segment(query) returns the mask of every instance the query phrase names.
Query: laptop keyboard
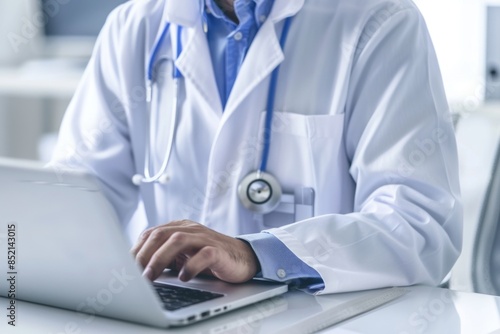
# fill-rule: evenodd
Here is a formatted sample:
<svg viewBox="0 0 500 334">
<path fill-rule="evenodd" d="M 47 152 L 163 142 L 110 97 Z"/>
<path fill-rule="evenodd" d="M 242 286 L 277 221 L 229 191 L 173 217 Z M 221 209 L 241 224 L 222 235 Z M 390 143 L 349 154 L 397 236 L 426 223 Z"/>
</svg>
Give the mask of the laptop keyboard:
<svg viewBox="0 0 500 334">
<path fill-rule="evenodd" d="M 160 297 L 164 307 L 167 310 L 172 311 L 189 306 L 210 300 L 221 297 L 224 295 L 216 293 L 200 290 L 180 287 L 172 285 L 158 284 L 153 284 L 156 290 Z"/>
</svg>

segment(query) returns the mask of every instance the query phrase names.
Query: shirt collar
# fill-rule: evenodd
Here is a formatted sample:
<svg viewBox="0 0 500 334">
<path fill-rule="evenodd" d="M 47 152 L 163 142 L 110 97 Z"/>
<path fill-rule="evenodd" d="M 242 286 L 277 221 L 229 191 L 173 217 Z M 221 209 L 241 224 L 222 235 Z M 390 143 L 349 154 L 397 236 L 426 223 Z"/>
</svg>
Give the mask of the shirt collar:
<svg viewBox="0 0 500 334">
<path fill-rule="evenodd" d="M 225 15 L 218 5 L 216 4 L 214 0 L 206 0 L 206 4 L 207 12 L 209 12 L 215 17 L 220 19 L 225 17 Z"/>
<path fill-rule="evenodd" d="M 245 19 L 241 15 L 245 15 L 243 8 L 252 4 L 254 5 L 254 18 L 258 27 L 265 21 L 265 19 L 269 16 L 274 0 L 235 0 L 234 4 L 236 9 L 236 13 L 241 23 Z M 206 0 L 206 5 L 207 9 L 211 12 L 213 16 L 220 19 L 229 20 L 229 19 L 215 2 L 214 0 Z"/>
<path fill-rule="evenodd" d="M 180 1 L 176 0 L 165 0 L 165 5 L 162 20 L 162 27 L 164 27 L 168 22 L 173 24 L 180 25 L 184 27 L 193 27 L 199 22 L 201 13 L 201 4 L 206 1 L 210 1 L 213 2 L 213 0 L 184 0 Z M 270 6 L 272 8 L 268 17 L 272 22 L 277 22 L 289 16 L 294 15 L 302 8 L 305 0 L 271 0 L 275 3 Z M 264 3 L 269 0 L 251 0 L 256 1 L 257 5 L 256 8 L 259 8 L 258 3 L 260 2 Z M 157 33 L 160 34 L 161 30 Z"/>
</svg>

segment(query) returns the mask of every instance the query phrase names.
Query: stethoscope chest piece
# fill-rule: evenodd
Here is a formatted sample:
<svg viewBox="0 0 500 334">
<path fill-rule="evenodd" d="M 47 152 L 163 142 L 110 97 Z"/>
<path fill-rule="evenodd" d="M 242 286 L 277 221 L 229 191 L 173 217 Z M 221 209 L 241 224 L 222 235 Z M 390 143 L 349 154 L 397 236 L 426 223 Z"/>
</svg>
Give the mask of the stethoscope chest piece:
<svg viewBox="0 0 500 334">
<path fill-rule="evenodd" d="M 238 187 L 238 195 L 243 205 L 248 209 L 258 213 L 265 214 L 272 212 L 280 204 L 282 193 L 282 189 L 275 177 L 268 173 L 260 171 L 256 171 L 249 174 L 242 180 Z"/>
</svg>

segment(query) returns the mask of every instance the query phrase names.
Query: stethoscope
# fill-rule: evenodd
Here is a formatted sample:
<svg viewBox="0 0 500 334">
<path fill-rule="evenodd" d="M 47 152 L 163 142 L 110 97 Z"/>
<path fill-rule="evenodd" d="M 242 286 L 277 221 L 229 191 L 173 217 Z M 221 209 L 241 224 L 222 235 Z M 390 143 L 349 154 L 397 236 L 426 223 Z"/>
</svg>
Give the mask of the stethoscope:
<svg viewBox="0 0 500 334">
<path fill-rule="evenodd" d="M 265 214 L 274 211 L 279 204 L 282 194 L 281 186 L 275 177 L 266 171 L 271 141 L 271 129 L 276 91 L 280 65 L 272 72 L 271 77 L 266 108 L 263 137 L 263 149 L 259 169 L 245 176 L 238 186 L 238 196 L 244 207 L 257 213 Z M 170 28 L 170 23 L 167 24 L 153 50 L 147 70 L 147 102 L 150 118 L 149 126 L 147 134 L 148 144 L 146 145 L 144 175 L 137 174 L 133 176 L 132 181 L 137 187 L 143 183 L 157 183 L 164 184 L 170 181 L 166 171 L 170 158 L 175 136 L 178 108 L 179 81 L 183 76 L 174 65 L 173 77 L 175 93 L 173 100 L 173 114 L 166 154 L 161 166 L 157 173 L 151 172 L 151 127 L 157 123 L 157 113 L 152 113 L 152 108 L 154 76 L 154 64 L 161 46 Z M 284 49 L 291 23 L 291 16 L 285 20 L 280 40 L 281 49 Z M 182 52 L 181 35 L 182 29 L 180 25 L 177 30 L 177 45 L 176 60 Z M 206 24 L 204 27 L 206 33 Z"/>
</svg>

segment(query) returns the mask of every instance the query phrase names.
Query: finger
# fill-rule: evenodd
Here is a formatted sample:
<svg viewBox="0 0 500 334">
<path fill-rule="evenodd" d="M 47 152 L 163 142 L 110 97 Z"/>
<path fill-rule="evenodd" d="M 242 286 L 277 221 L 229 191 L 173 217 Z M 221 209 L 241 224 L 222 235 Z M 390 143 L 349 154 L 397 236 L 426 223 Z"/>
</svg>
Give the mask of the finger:
<svg viewBox="0 0 500 334">
<path fill-rule="evenodd" d="M 167 267 L 167 268 L 177 272 L 179 272 L 187 261 L 188 259 L 188 257 L 184 254 L 178 254 L 175 258 Z"/>
<path fill-rule="evenodd" d="M 137 241 L 130 251 L 130 252 L 136 259 L 137 255 L 145 243 L 148 239 L 151 233 L 155 230 L 162 227 L 163 226 L 155 226 L 157 227 L 150 228 L 142 232 Z"/>
<path fill-rule="evenodd" d="M 177 227 L 181 227 L 184 229 L 188 228 L 191 229 L 195 228 L 200 224 L 187 220 L 183 220 L 179 221 L 174 221 L 163 225 L 150 228 L 144 231 L 139 237 L 137 242 L 130 251 L 134 258 L 137 258 L 138 254 L 141 250 L 151 234 L 157 229 L 169 227 L 170 228 Z"/>
<path fill-rule="evenodd" d="M 136 258 L 137 261 L 144 269 L 151 260 L 151 257 L 155 254 L 170 237 L 173 234 L 179 229 L 175 228 L 170 228 L 164 225 L 160 228 L 158 228 L 152 231 L 147 238 L 147 239 L 137 253 Z"/>
<path fill-rule="evenodd" d="M 193 253 L 206 245 L 206 239 L 190 233 L 175 231 L 168 239 L 151 257 L 149 262 L 148 262 L 143 275 L 153 281 L 162 273 L 164 269 L 168 267 L 180 254 Z"/>
<path fill-rule="evenodd" d="M 219 260 L 218 256 L 219 252 L 217 248 L 208 246 L 202 248 L 193 256 L 187 261 L 181 270 L 179 274 L 179 280 L 186 282 L 190 280 L 211 267 L 216 265 Z"/>
</svg>

